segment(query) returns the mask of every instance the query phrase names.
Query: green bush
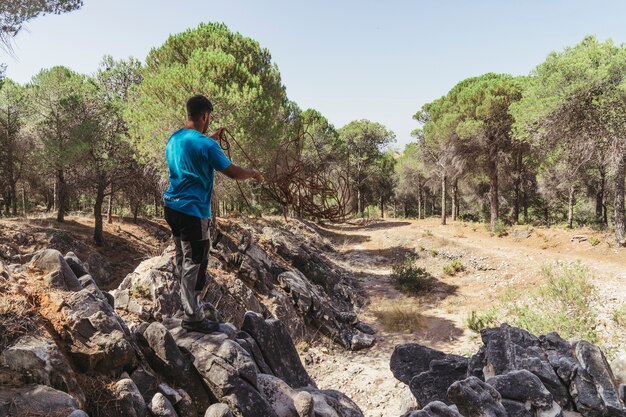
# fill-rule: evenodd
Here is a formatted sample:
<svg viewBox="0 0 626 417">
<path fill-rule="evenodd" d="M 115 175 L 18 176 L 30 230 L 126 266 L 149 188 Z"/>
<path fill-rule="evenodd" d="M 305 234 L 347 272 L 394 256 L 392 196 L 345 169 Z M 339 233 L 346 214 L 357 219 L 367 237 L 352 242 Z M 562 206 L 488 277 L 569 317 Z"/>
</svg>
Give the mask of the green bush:
<svg viewBox="0 0 626 417">
<path fill-rule="evenodd" d="M 598 335 L 596 331 L 599 321 L 596 313 L 590 304 L 596 290 L 588 278 L 589 273 L 588 269 L 578 262 L 574 264 L 557 264 L 556 267 L 546 265 L 542 270 L 542 274 L 546 279 L 546 283 L 534 289 L 520 293 L 511 293 L 505 297 L 489 311 L 481 313 L 476 313 L 467 320 L 468 327 L 478 329 L 505 322 L 524 329 L 534 334 L 539 335 L 555 331 L 565 338 L 579 338 L 594 343 L 598 343 Z M 517 298 L 510 294 L 525 294 Z"/>
<path fill-rule="evenodd" d="M 623 304 L 619 307 L 615 308 L 612 312 L 612 318 L 615 323 L 622 327 L 626 327 L 626 304 Z"/>
<path fill-rule="evenodd" d="M 466 323 L 469 329 L 477 333 L 478 333 L 483 329 L 497 326 L 498 322 L 496 318 L 497 314 L 496 310 L 493 308 L 485 312 L 479 314 L 474 311 L 471 312 L 470 316 L 466 319 Z"/>
<path fill-rule="evenodd" d="M 593 236 L 588 239 L 590 244 L 593 246 L 596 246 L 601 243 L 601 239 L 600 239 L 597 237 Z"/>
<path fill-rule="evenodd" d="M 493 231 L 492 229 L 491 231 L 491 235 L 499 237 L 499 238 L 507 236 L 509 233 L 509 228 L 503 221 L 499 220 L 495 223 Z"/>
<path fill-rule="evenodd" d="M 406 257 L 403 262 L 400 263 L 393 266 L 391 277 L 392 281 L 402 290 L 406 292 L 416 294 L 430 289 L 434 281 L 434 279 L 424 268 L 418 267 L 414 259 L 410 257 Z"/>
<path fill-rule="evenodd" d="M 449 263 L 443 266 L 443 271 L 448 275 L 454 275 L 459 272 L 464 271 L 465 269 L 462 263 L 459 259 L 454 259 Z"/>
<path fill-rule="evenodd" d="M 131 297 L 138 299 L 149 299 L 150 295 L 149 288 L 142 284 L 135 283 L 130 289 L 129 293 Z"/>
</svg>

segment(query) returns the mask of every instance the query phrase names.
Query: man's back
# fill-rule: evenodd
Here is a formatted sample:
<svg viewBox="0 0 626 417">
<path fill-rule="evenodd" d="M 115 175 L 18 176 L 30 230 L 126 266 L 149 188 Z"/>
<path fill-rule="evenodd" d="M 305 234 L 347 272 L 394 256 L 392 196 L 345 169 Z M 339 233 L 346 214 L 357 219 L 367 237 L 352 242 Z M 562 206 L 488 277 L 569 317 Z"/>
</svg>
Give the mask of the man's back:
<svg viewBox="0 0 626 417">
<path fill-rule="evenodd" d="M 180 129 L 171 136 L 166 147 L 166 159 L 168 164 L 170 185 L 164 195 L 164 204 L 172 209 L 189 215 L 201 218 L 207 218 L 211 216 L 210 204 L 213 190 L 214 170 L 224 170 L 231 164 L 221 149 L 218 143 L 193 129 Z"/>
</svg>

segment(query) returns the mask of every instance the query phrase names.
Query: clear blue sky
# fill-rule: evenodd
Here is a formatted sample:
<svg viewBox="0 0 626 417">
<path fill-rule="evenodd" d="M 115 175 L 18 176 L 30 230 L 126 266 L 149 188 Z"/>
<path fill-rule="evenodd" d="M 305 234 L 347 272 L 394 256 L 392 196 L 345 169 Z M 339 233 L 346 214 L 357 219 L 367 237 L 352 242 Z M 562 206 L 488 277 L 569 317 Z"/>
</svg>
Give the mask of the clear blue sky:
<svg viewBox="0 0 626 417">
<path fill-rule="evenodd" d="M 320 110 L 337 128 L 354 119 L 366 118 L 382 123 L 395 132 L 399 149 L 411 140 L 410 133 L 417 125 L 412 116 L 423 104 L 444 94 L 460 80 L 487 72 L 527 74 L 553 50 L 577 43 L 587 34 L 594 34 L 602 40 L 610 37 L 618 43 L 626 42 L 626 1 L 535 0 L 377 1 L 358 0 L 311 1 L 287 0 L 246 1 L 238 0 L 85 0 L 82 10 L 59 16 L 46 16 L 28 23 L 28 29 L 15 39 L 15 58 L 0 54 L 0 62 L 8 62 L 8 76 L 20 82 L 26 82 L 42 68 L 63 64 L 83 73 L 93 73 L 105 53 L 121 59 L 133 55 L 143 60 L 150 49 L 162 44 L 169 35 L 208 21 L 224 22 L 233 30 L 255 39 L 270 51 L 281 72 L 289 97 L 303 107 Z"/>
</svg>

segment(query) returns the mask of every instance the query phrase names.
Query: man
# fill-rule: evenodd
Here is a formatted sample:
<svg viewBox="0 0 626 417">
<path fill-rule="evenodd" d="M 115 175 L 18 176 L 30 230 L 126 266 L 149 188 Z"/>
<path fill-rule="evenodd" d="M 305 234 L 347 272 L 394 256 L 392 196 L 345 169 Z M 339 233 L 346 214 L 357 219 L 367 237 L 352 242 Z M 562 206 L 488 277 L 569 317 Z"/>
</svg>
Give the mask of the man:
<svg viewBox="0 0 626 417">
<path fill-rule="evenodd" d="M 176 259 L 177 269 L 180 276 L 180 295 L 185 316 L 182 322 L 182 327 L 188 330 L 209 333 L 219 329 L 219 324 L 204 317 L 200 294 L 206 282 L 206 272 L 210 247 L 209 222 L 211 215 L 211 200 L 213 191 L 214 171 L 216 170 L 235 180 L 243 180 L 252 178 L 259 182 L 263 179 L 259 171 L 245 168 L 233 164 L 226 156 L 219 145 L 213 138 L 221 138 L 225 129 L 220 128 L 207 137 L 206 134 L 213 109 L 212 103 L 203 95 L 197 95 L 187 100 L 187 119 L 186 126 L 172 134 L 166 146 L 166 159 L 168 164 L 170 185 L 164 194 L 165 218 L 171 229 L 176 249 Z"/>
</svg>

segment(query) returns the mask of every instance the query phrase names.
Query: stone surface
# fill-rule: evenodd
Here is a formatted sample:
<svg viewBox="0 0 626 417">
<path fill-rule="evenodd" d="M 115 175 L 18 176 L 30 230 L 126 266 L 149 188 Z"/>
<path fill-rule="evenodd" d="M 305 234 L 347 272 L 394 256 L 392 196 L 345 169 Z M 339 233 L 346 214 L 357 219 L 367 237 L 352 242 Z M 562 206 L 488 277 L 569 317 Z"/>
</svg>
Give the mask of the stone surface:
<svg viewBox="0 0 626 417">
<path fill-rule="evenodd" d="M 232 413 L 227 405 L 222 403 L 218 403 L 212 405 L 208 407 L 203 417 L 233 417 Z"/>
<path fill-rule="evenodd" d="M 486 382 L 497 390 L 503 398 L 524 402 L 528 401 L 535 407 L 544 410 L 548 410 L 552 408 L 554 400 L 551 394 L 545 387 L 537 376 L 526 370 L 512 371 L 505 374 L 499 375 L 489 378 Z"/>
<path fill-rule="evenodd" d="M 460 413 L 466 417 L 508 417 L 506 411 L 501 403 L 501 397 L 497 390 L 488 384 L 475 377 L 469 377 L 467 379 L 453 383 L 448 390 L 448 395 L 451 401 L 457 406 Z"/>
<path fill-rule="evenodd" d="M 36 253 L 33 257 L 30 263 L 31 266 L 48 273 L 44 278 L 45 282 L 52 287 L 68 291 L 77 291 L 82 288 L 76 276 L 59 251 L 52 249 L 46 249 Z"/>
<path fill-rule="evenodd" d="M 177 417 L 176 411 L 173 406 L 170 402 L 164 395 L 160 393 L 156 393 L 152 399 L 148 407 L 151 413 L 155 417 Z"/>
<path fill-rule="evenodd" d="M 115 406 L 120 415 L 123 415 L 129 417 L 146 417 L 148 410 L 147 406 L 139 390 L 131 378 L 124 378 L 115 383 L 112 388 L 112 392 L 117 400 Z"/>
<path fill-rule="evenodd" d="M 431 360 L 429 370 L 412 377 L 409 387 L 416 399 L 418 403 L 422 407 L 433 401 L 439 401 L 451 405 L 451 401 L 448 397 L 448 388 L 456 381 L 462 380 L 466 377 L 468 360 L 462 357 L 453 355 L 449 355 L 441 359 Z"/>
<path fill-rule="evenodd" d="M 261 316 L 252 312 L 248 312 L 245 316 L 242 330 L 248 333 L 257 343 L 267 364 L 271 369 L 273 374 L 283 380 L 293 388 L 298 388 L 308 386 L 315 386 L 313 382 L 304 368 L 297 352 L 284 324 L 277 320 L 266 320 Z"/>
<path fill-rule="evenodd" d="M 61 413 L 65 412 L 68 414 L 79 408 L 77 402 L 68 394 L 44 385 L 33 384 L 18 388 L 3 387 L 0 390 L 0 416 L 15 417 L 21 417 L 29 415 L 33 415 L 42 416 L 54 413 Z"/>
<path fill-rule="evenodd" d="M 357 351 L 370 348 L 374 345 L 376 340 L 374 336 L 361 332 L 357 330 L 352 336 L 350 350 Z"/>
<path fill-rule="evenodd" d="M 413 377 L 425 371 L 429 370 L 430 362 L 435 359 L 442 359 L 446 356 L 443 352 L 417 344 L 403 344 L 395 347 L 394 351 L 391 357 L 390 368 L 395 378 L 403 382 L 408 385 Z"/>
<path fill-rule="evenodd" d="M 0 365 L 4 366 L 23 375 L 22 381 L 45 385 L 68 393 L 77 400 L 78 406 L 83 406 L 85 402 L 85 396 L 71 367 L 54 342 L 41 336 L 23 336 L 0 354 Z"/>
</svg>

